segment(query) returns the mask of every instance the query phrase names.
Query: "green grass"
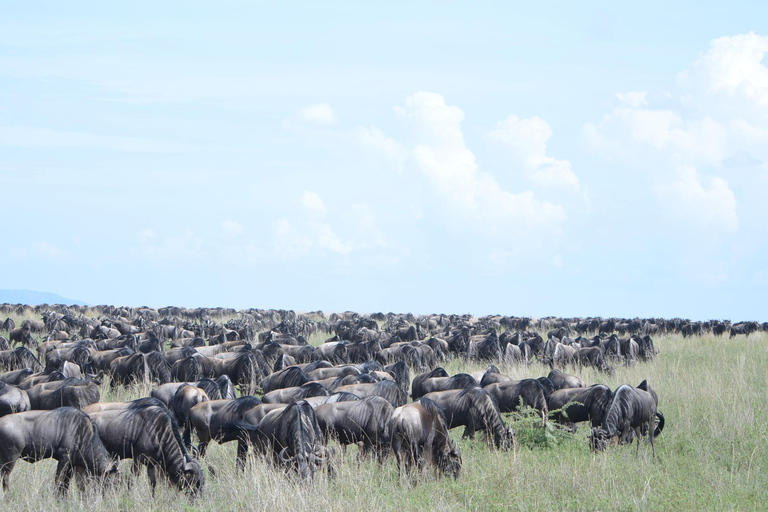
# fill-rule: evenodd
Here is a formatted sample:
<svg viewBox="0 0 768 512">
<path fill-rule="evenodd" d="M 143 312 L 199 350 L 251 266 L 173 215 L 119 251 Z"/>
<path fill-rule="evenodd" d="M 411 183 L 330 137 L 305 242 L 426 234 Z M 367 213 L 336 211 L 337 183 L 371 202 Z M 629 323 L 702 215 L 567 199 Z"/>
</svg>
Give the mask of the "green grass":
<svg viewBox="0 0 768 512">
<path fill-rule="evenodd" d="M 55 461 L 32 464 L 19 462 L 11 476 L 11 493 L 2 498 L 8 510 L 192 510 L 453 510 L 765 510 L 768 495 L 768 335 L 758 334 L 734 338 L 662 336 L 654 340 L 660 353 L 653 363 L 618 368 L 612 377 L 587 369 L 575 371 L 588 383 L 602 382 L 614 389 L 623 382 L 635 385 L 647 378 L 660 397 L 659 408 L 666 417 L 666 427 L 656 443 L 657 459 L 652 459 L 650 445 L 643 443 L 637 459 L 634 446 L 615 447 L 597 455 L 590 452 L 587 440 L 588 429 L 582 424 L 574 435 L 556 431 L 554 443 L 538 444 L 541 431 L 522 432 L 518 449 L 508 452 L 491 451 L 481 438 L 460 441 L 461 428 L 451 431 L 462 451 L 464 467 L 459 480 L 445 479 L 428 472 L 417 485 L 399 480 L 393 459 L 382 466 L 372 461 L 358 461 L 355 448 L 338 457 L 336 478 L 321 473 L 311 482 L 298 482 L 261 461 L 251 461 L 243 474 L 235 470 L 234 445 L 212 445 L 203 465 L 215 469 L 216 479 L 207 474 L 206 490 L 201 498 L 194 502 L 167 486 L 159 486 L 156 498 L 151 500 L 145 475 L 129 489 L 126 484 L 103 494 L 72 490 L 68 499 L 59 502 L 52 493 Z M 501 369 L 516 377 L 539 377 L 549 369 L 536 365 Z M 105 389 L 104 398 L 123 401 L 147 393 L 148 389 L 120 390 L 113 394 Z M 483 365 L 454 360 L 446 365 L 450 374 L 481 369 Z M 327 336 L 318 334 L 309 340 L 316 344 Z"/>
</svg>

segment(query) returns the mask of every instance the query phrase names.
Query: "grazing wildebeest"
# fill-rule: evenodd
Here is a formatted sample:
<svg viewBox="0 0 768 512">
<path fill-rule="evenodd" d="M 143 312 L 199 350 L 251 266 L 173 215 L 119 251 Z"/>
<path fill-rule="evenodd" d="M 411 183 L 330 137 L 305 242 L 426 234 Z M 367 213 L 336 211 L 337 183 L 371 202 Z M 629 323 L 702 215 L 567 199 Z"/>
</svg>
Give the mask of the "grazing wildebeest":
<svg viewBox="0 0 768 512">
<path fill-rule="evenodd" d="M 577 349 L 575 356 L 577 361 L 583 366 L 589 366 L 603 372 L 611 374 L 614 370 L 608 364 L 605 359 L 602 349 L 598 347 L 590 347 L 586 348 Z"/>
<path fill-rule="evenodd" d="M 31 409 L 30 401 L 27 392 L 3 381 L 0 381 L 0 417 L 10 414 L 27 411 Z"/>
<path fill-rule="evenodd" d="M 505 426 L 498 409 L 489 394 L 479 386 L 457 390 L 448 390 L 429 393 L 424 397 L 430 399 L 440 406 L 444 414 L 449 429 L 461 426 L 465 427 L 463 437 L 474 438 L 475 431 L 486 431 L 488 439 L 496 448 L 509 449 L 513 447 L 515 435 L 512 429 Z"/>
<path fill-rule="evenodd" d="M 289 367 L 271 374 L 262 381 L 261 386 L 264 393 L 268 393 L 277 389 L 300 386 L 310 381 L 310 379 L 301 368 L 293 366 L 295 367 Z"/>
<path fill-rule="evenodd" d="M 399 473 L 404 468 L 409 474 L 415 466 L 421 469 L 426 461 L 443 473 L 459 478 L 462 463 L 460 451 L 454 445 L 449 436 L 449 431 L 445 419 L 439 406 L 430 399 L 423 397 L 412 403 L 396 408 L 392 414 L 392 447 L 397 460 Z"/>
<path fill-rule="evenodd" d="M 110 364 L 111 385 L 113 389 L 117 384 L 128 385 L 135 382 L 150 382 L 155 381 L 161 384 L 171 382 L 171 377 L 167 362 L 158 351 L 147 354 L 138 352 L 131 355 L 116 358 Z"/>
<path fill-rule="evenodd" d="M 547 401 L 547 392 L 543 385 L 537 379 L 524 379 L 520 381 L 510 381 L 491 384 L 483 388 L 489 393 L 496 403 L 501 412 L 512 412 L 517 410 L 520 406 L 522 398 L 522 404 L 529 406 L 541 412 L 543 422 L 547 421 L 548 410 Z"/>
<path fill-rule="evenodd" d="M 218 440 L 222 434 L 221 429 L 224 423 L 241 421 L 247 411 L 261 404 L 261 400 L 252 396 L 244 396 L 237 399 L 210 400 L 194 406 L 189 412 L 189 421 L 199 440 L 198 448 L 201 457 L 205 455 L 210 440 Z"/>
<path fill-rule="evenodd" d="M 319 382 L 311 381 L 300 386 L 278 389 L 262 395 L 262 403 L 281 403 L 286 404 L 298 401 L 309 397 L 318 396 L 326 396 L 330 394 L 327 388 Z"/>
<path fill-rule="evenodd" d="M 43 370 L 43 366 L 32 353 L 30 350 L 25 347 L 17 347 L 16 349 L 0 351 L 0 368 L 3 368 L 7 370 L 14 370 L 26 368 L 31 368 L 35 371 L 39 371 Z"/>
<path fill-rule="evenodd" d="M 636 456 L 639 455 L 640 442 L 643 436 L 643 430 L 647 428 L 649 439 L 651 443 L 654 458 L 656 457 L 655 450 L 654 438 L 661 434 L 664 427 L 664 416 L 657 409 L 658 400 L 656 394 L 645 380 L 636 388 L 626 385 L 620 386 L 614 394 L 612 402 L 607 411 L 601 428 L 593 428 L 590 437 L 590 446 L 593 451 L 597 450 L 602 451 L 607 445 L 609 440 L 619 437 L 627 439 L 631 430 L 637 439 L 637 447 Z M 657 417 L 659 421 L 658 426 L 653 425 Z"/>
<path fill-rule="evenodd" d="M 177 390 L 173 397 L 169 400 L 168 407 L 177 423 L 184 429 L 184 446 L 189 450 L 192 446 L 190 437 L 191 427 L 189 420 L 189 412 L 191 408 L 198 404 L 210 400 L 204 390 L 193 385 L 183 383 Z"/>
<path fill-rule="evenodd" d="M 361 454 L 366 455 L 370 450 L 374 450 L 380 462 L 386 456 L 391 446 L 391 418 L 394 408 L 388 400 L 377 396 L 371 396 L 359 400 L 328 403 L 317 406 L 315 410 L 320 428 L 326 437 L 331 436 L 342 445 L 362 443 Z"/>
<path fill-rule="evenodd" d="M 91 364 L 94 371 L 107 373 L 110 369 L 110 365 L 112 361 L 120 357 L 127 356 L 134 354 L 135 352 L 131 347 L 122 347 L 121 348 L 98 351 L 91 354 Z"/>
<path fill-rule="evenodd" d="M 305 401 L 299 401 L 282 408 L 271 411 L 255 426 L 241 421 L 229 423 L 223 427 L 224 434 L 220 442 L 238 440 L 237 457 L 237 466 L 243 469 L 249 444 L 254 447 L 254 452 L 268 457 L 275 465 L 294 470 L 302 478 L 311 478 L 316 471 L 329 462 L 329 452 L 318 423 L 314 409 Z"/>
<path fill-rule="evenodd" d="M 30 368 L 22 368 L 24 369 L 15 370 L 3 373 L 0 377 L 0 381 L 16 386 L 29 377 L 35 372 Z"/>
<path fill-rule="evenodd" d="M 334 392 L 345 392 L 354 394 L 362 398 L 369 396 L 379 396 L 385 398 L 396 407 L 403 405 L 407 402 L 407 395 L 397 384 L 394 380 L 383 380 L 375 383 L 365 384 L 355 384 L 337 387 Z"/>
<path fill-rule="evenodd" d="M 441 366 L 429 372 L 425 373 L 416 376 L 413 381 L 411 395 L 414 400 L 419 398 L 430 392 L 452 389 L 460 389 L 478 386 L 478 383 L 471 375 L 462 373 L 449 377 L 446 371 Z"/>
<path fill-rule="evenodd" d="M 27 391 L 32 410 L 47 410 L 69 406 L 79 408 L 98 402 L 100 395 L 100 383 L 92 379 L 69 378 L 64 380 L 36 384 Z"/>
<path fill-rule="evenodd" d="M 134 460 L 135 468 L 140 464 L 147 466 L 147 473 L 153 493 L 156 485 L 157 474 L 166 475 L 177 488 L 196 496 L 200 494 L 205 481 L 199 462 L 188 455 L 181 441 L 178 425 L 173 418 L 169 410 L 158 401 L 153 399 L 143 399 L 128 404 L 123 408 L 114 409 L 108 407 L 101 411 L 88 413 L 92 421 L 98 428 L 98 435 L 109 453 L 121 459 L 130 458 Z"/>
<path fill-rule="evenodd" d="M 608 407 L 612 404 L 613 393 L 611 389 L 603 385 L 596 384 L 588 388 L 564 388 L 556 391 L 548 397 L 548 407 L 550 411 L 559 411 L 554 414 L 555 422 L 570 425 L 575 429 L 575 424 L 584 421 L 590 421 L 592 427 L 597 427 L 601 425 Z"/>
<path fill-rule="evenodd" d="M 219 377 L 226 374 L 234 384 L 241 386 L 241 391 L 245 394 L 254 394 L 262 381 L 264 374 L 259 360 L 259 356 L 251 350 L 245 350 L 234 354 L 221 354 L 215 359 L 213 368 L 215 377 Z M 263 355 L 259 354 L 264 364 L 267 364 L 264 360 Z M 219 357 L 225 355 L 230 357 L 223 358 Z M 265 373 L 269 374 L 269 367 Z"/>
<path fill-rule="evenodd" d="M 88 415 L 77 409 L 69 407 L 65 407 L 50 411 L 29 411 L 12 414 L 0 418 L 0 473 L 5 491 L 9 490 L 9 476 L 19 458 L 23 458 L 26 462 L 35 462 L 47 458 L 53 458 L 58 461 L 55 483 L 57 491 L 61 494 L 66 493 L 75 470 L 82 469 L 88 475 L 94 477 L 103 477 L 117 473 L 117 468 L 99 437 L 97 430 Z"/>
<path fill-rule="evenodd" d="M 575 388 L 581 388 L 585 387 L 584 382 L 579 378 L 575 376 L 567 374 L 557 369 L 553 369 L 548 375 L 547 377 L 556 389 Z"/>
<path fill-rule="evenodd" d="M 19 328 L 11 330 L 9 333 L 9 339 L 11 344 L 17 343 L 17 342 L 28 347 L 36 348 L 38 346 L 38 342 L 34 338 L 29 327 L 24 326 Z"/>
</svg>

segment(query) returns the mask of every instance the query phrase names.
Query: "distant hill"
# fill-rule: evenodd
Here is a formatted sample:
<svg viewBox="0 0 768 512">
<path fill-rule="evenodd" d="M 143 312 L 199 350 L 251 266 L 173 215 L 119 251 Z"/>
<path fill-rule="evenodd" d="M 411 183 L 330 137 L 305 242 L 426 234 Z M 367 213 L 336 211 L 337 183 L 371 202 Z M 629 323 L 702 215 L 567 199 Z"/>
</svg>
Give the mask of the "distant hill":
<svg viewBox="0 0 768 512">
<path fill-rule="evenodd" d="M 29 290 L 7 289 L 0 289 L 0 303 L 37 305 L 40 304 L 55 304 L 78 305 L 87 305 L 85 302 L 77 300 L 66 298 L 54 293 L 46 292 L 41 292 Z"/>
</svg>

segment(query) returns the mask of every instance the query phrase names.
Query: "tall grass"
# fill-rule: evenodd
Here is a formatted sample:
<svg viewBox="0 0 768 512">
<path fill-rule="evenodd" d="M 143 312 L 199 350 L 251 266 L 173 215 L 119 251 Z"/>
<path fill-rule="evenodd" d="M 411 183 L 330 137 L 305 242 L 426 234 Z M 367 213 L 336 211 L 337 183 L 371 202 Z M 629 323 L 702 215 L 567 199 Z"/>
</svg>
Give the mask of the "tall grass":
<svg viewBox="0 0 768 512">
<path fill-rule="evenodd" d="M 644 442 L 636 459 L 635 446 L 616 447 L 595 455 L 589 451 L 585 424 L 574 434 L 560 435 L 554 447 L 538 448 L 522 443 L 512 452 L 491 451 L 479 435 L 474 441 L 459 439 L 462 429 L 451 431 L 462 452 L 464 468 L 458 481 L 428 474 L 417 483 L 399 479 L 393 459 L 382 465 L 368 460 L 360 461 L 354 448 L 337 455 L 335 477 L 319 473 L 312 482 L 300 482 L 260 460 L 251 460 L 243 473 L 235 469 L 235 445 L 212 445 L 204 462 L 207 481 L 203 496 L 195 502 L 168 486 L 161 485 L 152 500 L 145 475 L 130 487 L 124 484 L 102 494 L 72 489 L 67 500 L 57 500 L 52 490 L 56 462 L 18 463 L 11 477 L 11 491 L 2 498 L 8 510 L 276 510 L 525 510 L 765 510 L 768 496 L 768 336 L 762 333 L 730 339 L 717 337 L 683 338 L 674 334 L 653 340 L 660 352 L 654 362 L 618 367 L 612 377 L 588 369 L 574 370 L 586 383 L 603 383 L 613 388 L 625 383 L 636 385 L 646 378 L 659 394 L 659 408 L 668 420 L 663 433 L 656 441 L 657 460 L 653 459 L 649 445 Z M 501 370 L 519 378 L 545 376 L 549 369 L 537 364 L 505 368 Z M 103 397 L 110 400 L 125 400 L 148 394 L 149 389 L 123 389 L 112 392 L 105 387 Z M 452 360 L 447 366 L 449 373 L 470 372 L 484 368 L 481 364 Z M 129 474 L 129 464 L 123 464 L 123 472 Z M 322 336 L 310 339 L 316 345 Z"/>
</svg>

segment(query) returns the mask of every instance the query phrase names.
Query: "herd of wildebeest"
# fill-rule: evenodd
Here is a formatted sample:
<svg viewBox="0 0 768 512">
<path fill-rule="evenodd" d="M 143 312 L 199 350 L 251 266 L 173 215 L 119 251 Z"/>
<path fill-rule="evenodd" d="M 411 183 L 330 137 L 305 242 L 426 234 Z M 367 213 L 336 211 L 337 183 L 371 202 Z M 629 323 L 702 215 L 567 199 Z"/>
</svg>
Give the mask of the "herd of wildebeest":
<svg viewBox="0 0 768 512">
<path fill-rule="evenodd" d="M 249 450 L 290 474 L 309 479 L 317 471 L 333 472 L 333 452 L 354 443 L 362 456 L 381 462 L 394 456 L 400 473 L 413 474 L 431 466 L 437 473 L 459 477 L 463 459 L 448 431 L 463 425 L 463 436 L 471 438 L 480 430 L 491 449 L 509 450 L 515 447 L 515 433 L 501 415 L 527 406 L 541 415 L 541 426 L 549 420 L 570 430 L 579 422 L 590 422 L 589 447 L 600 451 L 610 443 L 630 443 L 648 436 L 655 456 L 653 440 L 665 426 L 656 393 L 647 381 L 614 389 L 599 384 L 589 385 L 564 371 L 586 365 L 611 374 L 614 366 L 653 361 L 657 353 L 651 336 L 666 333 L 736 335 L 768 330 L 768 324 L 651 319 L 550 318 L 538 319 L 499 316 L 380 314 L 303 314 L 282 310 L 258 310 L 52 306 L 0 305 L 0 334 L 0 411 L 0 470 L 4 490 L 9 489 L 9 476 L 19 458 L 32 463 L 48 457 L 58 460 L 55 481 L 57 491 L 65 494 L 73 476 L 80 485 L 106 485 L 119 474 L 119 459 L 132 459 L 134 478 L 145 465 L 153 491 L 159 476 L 194 496 L 204 489 L 202 463 L 210 442 L 237 442 L 235 466 L 245 469 Z M 103 381 L 113 388 L 144 382 L 152 385 L 151 396 L 127 402 L 100 402 Z M 480 362 L 488 368 L 472 374 L 449 375 L 442 366 L 453 357 Z M 530 365 L 535 362 L 546 376 L 517 380 L 499 371 L 497 366 Z M 327 340 L 314 347 L 306 340 Z M 11 316 L 24 319 L 17 327 Z"/>
</svg>

